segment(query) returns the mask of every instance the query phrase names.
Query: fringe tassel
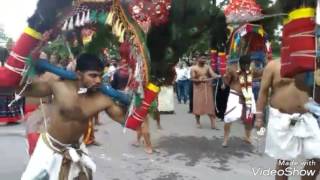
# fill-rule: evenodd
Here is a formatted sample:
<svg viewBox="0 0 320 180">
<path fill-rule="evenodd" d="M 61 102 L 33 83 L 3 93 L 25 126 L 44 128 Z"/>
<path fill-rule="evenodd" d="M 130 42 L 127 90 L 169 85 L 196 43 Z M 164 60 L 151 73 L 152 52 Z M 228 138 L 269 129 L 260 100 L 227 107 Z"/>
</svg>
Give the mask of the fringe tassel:
<svg viewBox="0 0 320 180">
<path fill-rule="evenodd" d="M 124 27 L 123 30 L 122 30 L 120 35 L 119 42 L 122 43 L 124 42 L 125 33 L 126 31 Z"/>
<path fill-rule="evenodd" d="M 113 21 L 114 13 L 115 12 L 111 11 L 110 12 L 108 15 L 107 19 L 106 20 L 106 24 L 111 26 Z"/>
<path fill-rule="evenodd" d="M 76 27 L 80 27 L 81 26 L 80 17 L 80 13 L 78 13 L 76 17 L 75 27 L 76 25 Z"/>
<path fill-rule="evenodd" d="M 68 25 L 68 21 L 70 20 L 66 20 L 62 28 L 62 31 L 67 31 Z"/>
<path fill-rule="evenodd" d="M 83 26 L 86 24 L 86 12 L 82 12 L 82 17 L 80 21 L 80 25 Z"/>
<path fill-rule="evenodd" d="M 88 10 L 87 13 L 85 21 L 85 23 L 90 23 L 90 10 Z"/>
<path fill-rule="evenodd" d="M 74 23 L 73 17 L 71 17 L 69 22 L 68 29 L 69 30 L 73 30 L 74 28 L 74 26 L 73 21 Z"/>
</svg>

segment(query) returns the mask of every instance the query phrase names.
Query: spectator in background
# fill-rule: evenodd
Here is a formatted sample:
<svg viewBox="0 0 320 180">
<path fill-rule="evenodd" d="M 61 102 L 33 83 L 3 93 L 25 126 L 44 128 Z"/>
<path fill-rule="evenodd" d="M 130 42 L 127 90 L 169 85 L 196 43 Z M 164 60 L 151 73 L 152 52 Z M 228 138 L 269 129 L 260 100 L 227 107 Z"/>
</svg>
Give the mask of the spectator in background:
<svg viewBox="0 0 320 180">
<path fill-rule="evenodd" d="M 193 111 L 193 84 L 191 74 L 192 70 L 197 63 L 195 58 L 194 58 L 191 65 L 188 69 L 189 89 L 188 88 L 189 93 L 188 91 L 189 95 L 189 113 L 192 113 Z"/>
<path fill-rule="evenodd" d="M 74 57 L 69 57 L 68 61 L 69 60 L 68 66 L 67 64 L 66 69 L 70 71 L 75 71 L 76 65 L 76 59 L 72 58 Z"/>
<path fill-rule="evenodd" d="M 200 120 L 200 116 L 206 114 L 209 116 L 211 123 L 211 128 L 217 130 L 216 123 L 216 117 L 214 109 L 215 109 L 213 99 L 213 88 L 212 83 L 213 79 L 219 78 L 220 76 L 216 74 L 212 71 L 211 67 L 206 64 L 206 62 L 207 58 L 205 54 L 202 54 L 197 57 L 197 65 L 192 68 L 191 75 L 193 83 L 193 114 L 195 115 L 198 128 L 201 128 Z"/>
<path fill-rule="evenodd" d="M 60 62 L 60 56 L 58 54 L 54 53 L 53 52 L 50 56 L 49 62 L 52 64 L 56 65 L 60 67 L 62 66 L 59 64 Z"/>
<path fill-rule="evenodd" d="M 184 63 L 180 63 L 176 69 L 176 90 L 178 102 L 180 104 L 183 100 L 184 104 L 186 104 L 188 99 L 188 87 L 187 89 L 188 83 L 188 72 L 187 68 L 186 68 Z"/>
<path fill-rule="evenodd" d="M 113 81 L 113 76 L 117 69 L 117 62 L 114 60 L 112 60 L 112 61 L 109 68 L 108 69 L 108 73 L 110 78 L 110 82 Z"/>
<path fill-rule="evenodd" d="M 105 65 L 103 73 L 103 83 L 110 83 L 110 76 L 108 72 L 110 67 L 110 63 L 108 62 L 106 62 Z"/>
<path fill-rule="evenodd" d="M 0 66 L 4 66 L 4 64 L 6 60 L 9 55 L 9 51 L 5 48 L 4 47 L 0 47 L 0 64 L 1 62 Z"/>
</svg>

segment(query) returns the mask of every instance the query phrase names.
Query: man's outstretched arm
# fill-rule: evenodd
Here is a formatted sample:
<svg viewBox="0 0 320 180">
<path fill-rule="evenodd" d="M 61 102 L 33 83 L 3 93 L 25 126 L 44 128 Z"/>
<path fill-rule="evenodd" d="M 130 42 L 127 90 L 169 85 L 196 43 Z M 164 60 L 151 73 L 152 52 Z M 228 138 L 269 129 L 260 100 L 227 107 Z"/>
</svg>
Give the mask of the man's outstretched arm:
<svg viewBox="0 0 320 180">
<path fill-rule="evenodd" d="M 262 127 L 263 123 L 263 113 L 265 108 L 267 104 L 269 93 L 269 88 L 273 87 L 272 86 L 273 77 L 273 73 L 275 70 L 276 66 L 276 62 L 271 61 L 265 68 L 264 71 L 263 71 L 261 84 L 258 98 L 257 105 L 256 110 L 257 108 L 256 119 L 256 125 L 258 129 Z"/>
<path fill-rule="evenodd" d="M 110 116 L 110 118 L 119 123 L 123 125 L 125 125 L 126 117 L 127 107 L 118 105 L 118 104 L 112 102 L 112 103 L 106 110 L 105 108 L 105 112 Z"/>
</svg>

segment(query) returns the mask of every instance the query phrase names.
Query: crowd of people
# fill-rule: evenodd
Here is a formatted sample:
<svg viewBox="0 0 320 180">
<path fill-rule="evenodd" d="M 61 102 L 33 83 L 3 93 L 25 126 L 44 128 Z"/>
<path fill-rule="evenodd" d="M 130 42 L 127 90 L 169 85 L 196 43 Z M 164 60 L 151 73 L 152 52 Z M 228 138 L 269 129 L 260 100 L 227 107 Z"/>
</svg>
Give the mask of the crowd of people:
<svg viewBox="0 0 320 180">
<path fill-rule="evenodd" d="M 265 67 L 258 63 L 248 55 L 240 57 L 239 63 L 229 64 L 226 72 L 223 76 L 219 76 L 211 70 L 209 58 L 201 55 L 197 57 L 197 64 L 187 68 L 180 64 L 176 67 L 177 77 L 175 82 L 177 97 L 179 103 L 183 100 L 187 102 L 184 97 L 191 103 L 191 111 L 195 116 L 197 128 L 201 128 L 200 119 L 200 115 L 209 115 L 212 129 L 217 129 L 215 122 L 218 118 L 224 121 L 224 138 L 222 146 L 227 148 L 230 134 L 231 124 L 240 119 L 245 129 L 244 142 L 251 144 L 251 140 L 252 130 L 255 124 L 257 131 L 262 129 L 263 125 L 267 123 L 267 127 L 266 146 L 265 153 L 277 160 L 276 166 L 276 170 L 285 172 L 290 165 L 290 161 L 302 156 L 308 159 L 304 170 L 315 170 L 315 175 L 311 176 L 303 176 L 302 179 L 306 179 L 315 180 L 320 170 L 320 164 L 319 160 L 320 154 L 319 148 L 320 138 L 319 122 L 316 108 L 318 105 L 314 102 L 310 100 L 312 89 L 301 81 L 301 76 L 298 84 L 296 79 L 285 78 L 281 77 L 280 72 L 281 65 L 279 59 L 268 61 Z M 245 94 L 243 90 L 243 79 L 251 84 L 252 93 Z M 287 180 L 289 176 L 283 175 L 276 175 L 277 180 Z M 182 93 L 187 91 L 192 92 L 186 95 Z M 248 112 L 252 112 L 252 116 L 248 116 Z"/>
</svg>

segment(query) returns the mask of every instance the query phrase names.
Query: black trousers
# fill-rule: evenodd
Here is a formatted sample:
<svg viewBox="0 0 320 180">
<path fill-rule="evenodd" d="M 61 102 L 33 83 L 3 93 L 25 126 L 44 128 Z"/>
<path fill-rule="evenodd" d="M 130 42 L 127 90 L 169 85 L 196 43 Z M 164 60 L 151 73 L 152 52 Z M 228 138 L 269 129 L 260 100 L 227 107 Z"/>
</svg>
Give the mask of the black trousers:
<svg viewBox="0 0 320 180">
<path fill-rule="evenodd" d="M 189 81 L 190 85 L 189 83 L 189 112 L 192 113 L 193 111 L 193 82 L 191 81 Z"/>
<path fill-rule="evenodd" d="M 229 87 L 225 87 L 225 89 L 223 89 L 221 88 L 223 83 L 222 79 L 219 79 L 217 82 L 216 87 L 217 85 L 216 92 L 216 113 L 217 117 L 223 120 L 224 118 L 225 112 L 227 107 L 227 103 L 230 90 L 230 88 Z"/>
</svg>

